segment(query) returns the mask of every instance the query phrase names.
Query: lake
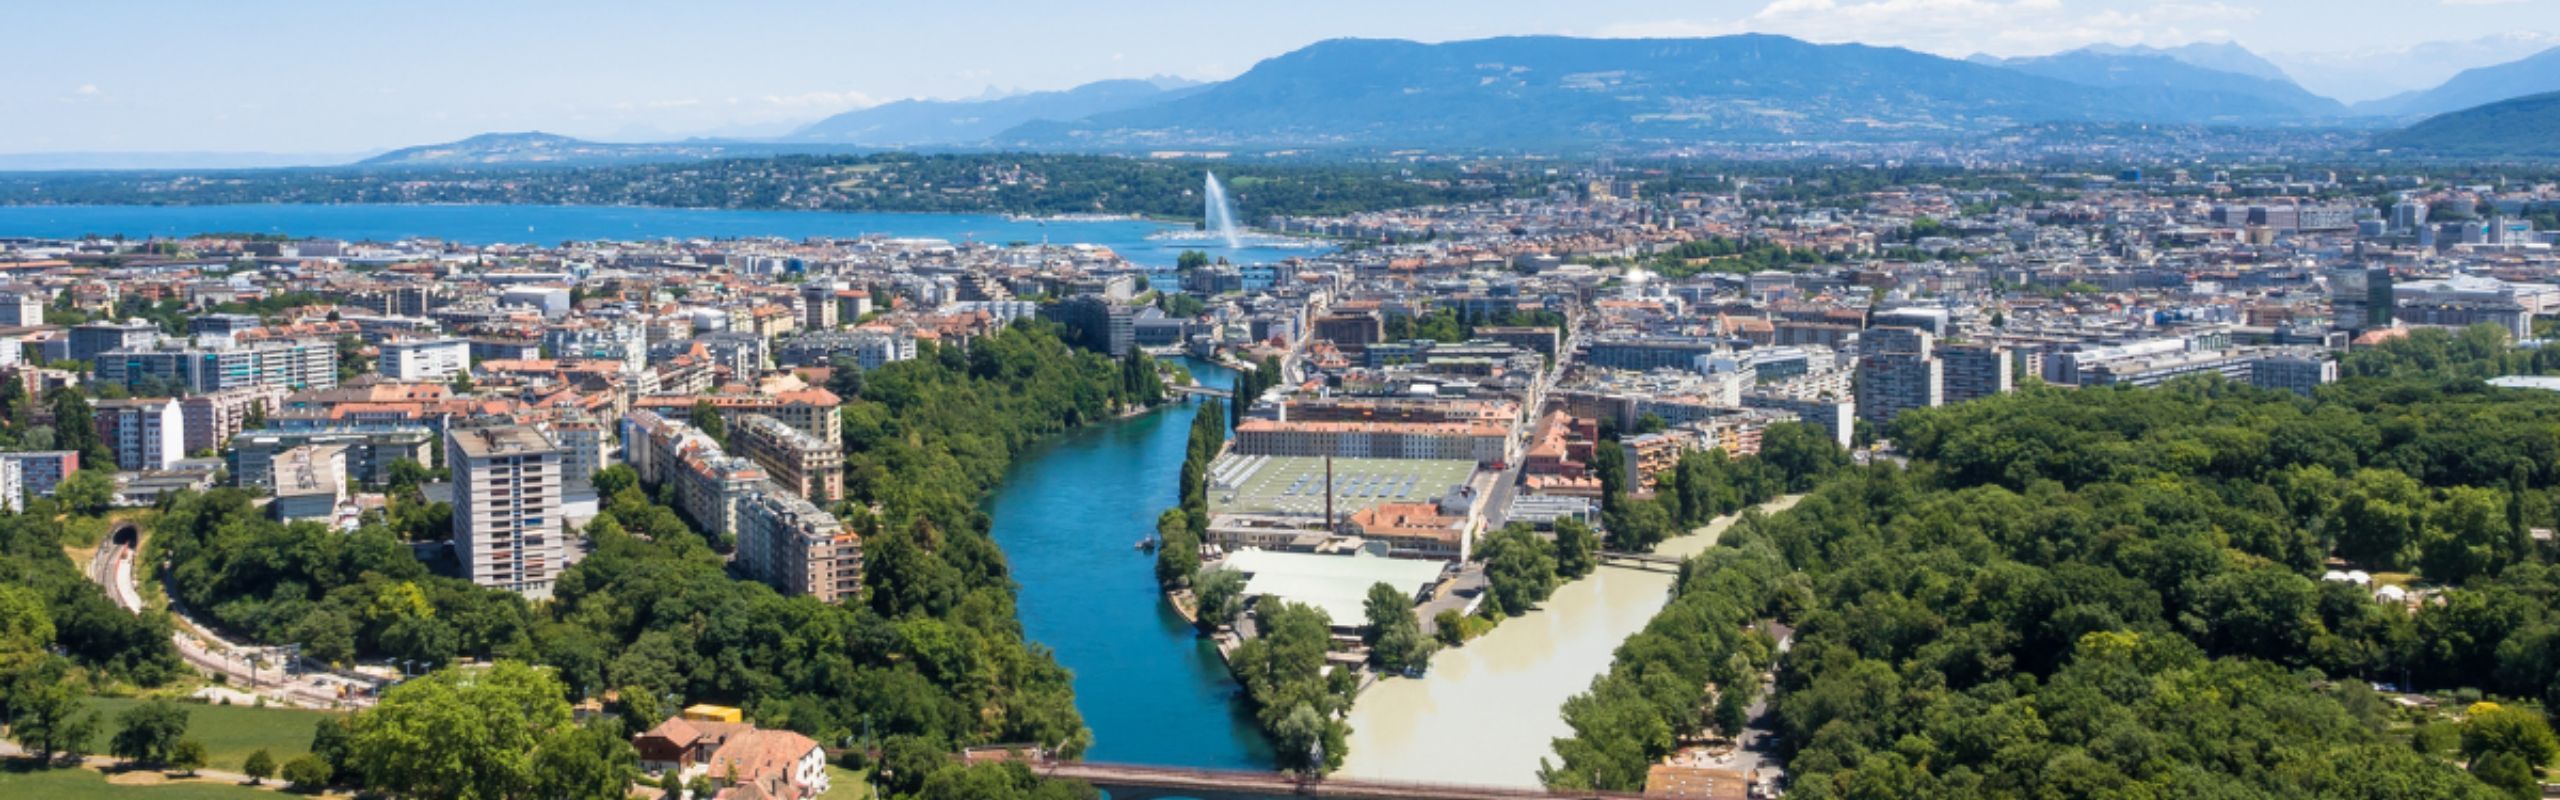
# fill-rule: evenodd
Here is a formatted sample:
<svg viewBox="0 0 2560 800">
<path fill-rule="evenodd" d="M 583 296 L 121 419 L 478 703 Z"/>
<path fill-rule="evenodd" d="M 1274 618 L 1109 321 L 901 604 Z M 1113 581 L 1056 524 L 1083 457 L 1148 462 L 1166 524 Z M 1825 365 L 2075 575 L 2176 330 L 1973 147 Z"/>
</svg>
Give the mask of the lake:
<svg viewBox="0 0 2560 800">
<path fill-rule="evenodd" d="M 773 211 L 584 206 L 343 204 L 277 204 L 185 206 L 0 206 L 0 235 L 63 238 L 86 236 L 179 237 L 208 233 L 251 233 L 373 241 L 430 238 L 475 245 L 506 243 L 550 245 L 567 241 L 763 237 L 785 238 L 883 236 L 944 239 L 954 242 L 1086 244 L 1104 245 L 1132 262 L 1152 266 L 1172 265 L 1183 250 L 1199 250 L 1240 263 L 1262 263 L 1321 253 L 1322 247 L 1247 247 L 1232 250 L 1211 242 L 1155 240 L 1154 234 L 1188 227 L 1140 220 L 1072 221 L 1017 220 L 994 214 L 933 214 Z"/>
</svg>

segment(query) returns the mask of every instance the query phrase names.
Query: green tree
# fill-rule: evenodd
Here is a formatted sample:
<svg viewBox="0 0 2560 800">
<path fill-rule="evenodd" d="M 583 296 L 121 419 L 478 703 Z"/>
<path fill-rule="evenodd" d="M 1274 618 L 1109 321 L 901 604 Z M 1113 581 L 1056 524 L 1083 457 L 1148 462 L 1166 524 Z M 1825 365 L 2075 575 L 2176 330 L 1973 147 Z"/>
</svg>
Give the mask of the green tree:
<svg viewBox="0 0 2560 800">
<path fill-rule="evenodd" d="M 55 422 L 56 448 L 80 452 L 83 466 L 114 464 L 114 456 L 97 434 L 93 424 L 95 417 L 94 411 L 87 399 L 76 389 L 69 387 L 54 389 L 49 401 Z"/>
<path fill-rule="evenodd" d="M 68 664 L 62 659 L 54 658 L 21 674 L 9 698 L 11 738 L 36 757 L 38 763 L 50 763 L 59 755 L 77 756 L 85 752 L 101 725 L 97 715 L 84 710 L 80 692 L 70 680 Z"/>
<path fill-rule="evenodd" d="M 1221 625 L 1230 624 L 1242 613 L 1246 581 L 1242 573 L 1232 569 L 1203 565 L 1191 580 L 1198 623 L 1203 630 L 1214 630 Z"/>
<path fill-rule="evenodd" d="M 108 750 L 111 755 L 143 764 L 174 764 L 174 754 L 188 731 L 189 713 L 175 702 L 165 699 L 155 699 L 130 708 L 117 717 L 118 730 L 111 739 Z"/>
<path fill-rule="evenodd" d="M 717 407 L 708 400 L 698 400 L 691 409 L 690 418 L 691 425 L 725 447 L 728 441 L 726 425 Z"/>
<path fill-rule="evenodd" d="M 114 481 L 108 470 L 84 468 L 67 477 L 56 486 L 55 498 L 64 508 L 72 513 L 91 516 L 100 515 L 112 507 L 115 490 Z"/>
<path fill-rule="evenodd" d="M 314 755 L 304 755 L 291 760 L 283 765 L 280 777 L 301 792 L 315 792 L 329 785 L 332 779 L 332 770 L 328 762 Z"/>
<path fill-rule="evenodd" d="M 2549 763 L 2555 755 L 2560 755 L 2560 743 L 2542 715 L 2526 709 L 2502 706 L 2496 703 L 2480 702 L 2468 707 L 2461 737 L 2461 753 L 2467 759 L 2476 761 L 2494 754 L 2506 754 L 2520 759 L 2527 768 L 2538 768 Z"/>
<path fill-rule="evenodd" d="M 1563 580 L 1577 579 L 1591 573 L 1597 565 L 1598 538 L 1586 523 L 1577 518 L 1557 519 L 1554 528 L 1554 543 L 1558 574 Z"/>
<path fill-rule="evenodd" d="M 355 716 L 349 756 L 368 785 L 400 796 L 508 798 L 524 796 L 537 780 L 535 755 L 541 743 L 570 722 L 565 689 L 550 673 L 518 662 L 502 660 L 486 668 L 446 668 L 387 690 L 379 704 Z"/>
<path fill-rule="evenodd" d="M 1371 587 L 1364 602 L 1364 616 L 1367 624 L 1363 628 L 1364 643 L 1370 646 L 1372 660 L 1385 670 L 1399 672 L 1426 664 L 1435 647 L 1432 641 L 1424 636 L 1410 596 L 1381 581 Z"/>
<path fill-rule="evenodd" d="M 534 776 L 532 797 L 578 800 L 617 800 L 626 796 L 639 774 L 637 753 L 624 735 L 619 721 L 603 719 L 588 724 L 562 727 L 543 737 L 534 754 Z"/>
<path fill-rule="evenodd" d="M 278 766 L 270 752 L 262 748 L 249 755 L 244 762 L 242 770 L 251 780 L 252 785 L 262 785 L 265 780 L 275 776 Z"/>
<path fill-rule="evenodd" d="M 205 747 L 200 741 L 193 739 L 183 739 L 172 748 L 167 762 L 169 766 L 191 777 L 208 762 L 208 755 Z"/>
<path fill-rule="evenodd" d="M 1457 610 L 1448 609 L 1440 612 L 1434 617 L 1435 638 L 1442 646 L 1453 647 L 1463 644 L 1465 640 L 1465 618 Z"/>
<path fill-rule="evenodd" d="M 1490 597 L 1502 614 L 1514 616 L 1528 612 L 1551 594 L 1558 582 L 1558 564 L 1552 544 L 1540 538 L 1524 524 L 1514 523 L 1495 533 L 1482 548 Z"/>
</svg>

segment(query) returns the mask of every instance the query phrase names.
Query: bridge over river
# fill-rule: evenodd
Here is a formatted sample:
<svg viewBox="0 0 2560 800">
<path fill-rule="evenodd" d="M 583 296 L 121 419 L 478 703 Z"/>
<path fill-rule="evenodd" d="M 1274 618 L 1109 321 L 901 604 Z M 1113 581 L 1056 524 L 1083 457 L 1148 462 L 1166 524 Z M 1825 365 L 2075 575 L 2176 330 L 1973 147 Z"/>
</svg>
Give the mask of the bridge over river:
<svg viewBox="0 0 2560 800">
<path fill-rule="evenodd" d="M 1528 800 L 1637 798 L 1641 795 L 1590 791 L 1563 792 L 1535 789 L 1332 778 L 1305 778 L 1281 772 L 1205 770 L 1084 762 L 1051 762 L 1034 763 L 1033 770 L 1047 776 L 1083 781 L 1105 791 L 1112 800 L 1166 800 L 1185 797 L 1194 800 L 1276 800 L 1280 798 L 1333 798 L 1339 800 Z"/>
</svg>

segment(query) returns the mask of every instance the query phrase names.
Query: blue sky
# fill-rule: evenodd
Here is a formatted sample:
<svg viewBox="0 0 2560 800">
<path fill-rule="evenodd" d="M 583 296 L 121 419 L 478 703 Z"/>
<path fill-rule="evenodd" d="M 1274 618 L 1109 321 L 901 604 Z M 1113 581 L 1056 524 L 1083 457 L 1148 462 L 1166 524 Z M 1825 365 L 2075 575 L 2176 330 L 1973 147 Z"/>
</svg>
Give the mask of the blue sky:
<svg viewBox="0 0 2560 800">
<path fill-rule="evenodd" d="M 63 3 L 9 0 L 0 15 L 12 49 L 0 94 L 0 152 L 236 151 L 339 153 L 446 140 L 485 131 L 537 129 L 607 139 L 772 132 L 843 110 L 905 97 L 968 97 L 990 90 L 1055 89 L 1102 78 L 1165 75 L 1218 80 L 1314 40 L 1348 36 L 1448 40 L 1500 35 L 1693 36 L 1753 31 L 1902 46 L 1953 56 L 2039 54 L 2098 42 L 2165 45 L 2230 39 L 2274 58 L 2317 90 L 2370 95 L 2427 84 L 2460 67 L 2559 45 L 2560 0 L 1465 0 L 1295 0 L 1285 3 L 940 0 L 895 2 L 485 0 L 353 2 L 83 0 Z M 2468 42 L 2508 37 L 2450 55 L 2403 52 L 2427 42 Z"/>
</svg>

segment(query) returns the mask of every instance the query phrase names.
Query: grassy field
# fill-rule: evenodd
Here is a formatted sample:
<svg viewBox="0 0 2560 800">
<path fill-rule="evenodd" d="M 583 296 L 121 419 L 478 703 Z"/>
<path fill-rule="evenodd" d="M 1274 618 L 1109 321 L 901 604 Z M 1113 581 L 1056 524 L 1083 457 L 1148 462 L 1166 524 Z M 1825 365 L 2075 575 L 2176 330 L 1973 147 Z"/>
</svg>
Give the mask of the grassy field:
<svg viewBox="0 0 2560 800">
<path fill-rule="evenodd" d="M 1234 484 L 1212 489 L 1209 499 L 1212 513 L 1286 513 L 1316 516 L 1324 511 L 1324 459 L 1315 457 L 1241 456 L 1231 454 L 1220 458 L 1212 467 L 1212 478 Z M 1336 513 L 1345 515 L 1384 502 L 1433 502 L 1472 476 L 1476 464 L 1463 460 L 1381 459 L 1337 458 L 1333 464 Z"/>
<path fill-rule="evenodd" d="M 307 753 L 317 721 L 329 713 L 294 709 L 181 703 L 189 713 L 188 737 L 202 742 L 208 751 L 208 769 L 238 772 L 250 753 L 265 748 L 279 765 Z M 88 705 L 99 713 L 102 729 L 93 743 L 93 752 L 104 754 L 115 729 L 115 716 L 144 701 L 124 698 L 92 698 Z M 0 797 L 20 796 L 7 792 L 0 792 Z"/>
<path fill-rule="evenodd" d="M 22 772 L 14 769 L 0 770 L 0 797 L 51 800 L 274 800 L 288 796 L 269 790 L 211 781 L 171 781 L 154 785 L 112 785 L 103 774 L 90 769 L 72 768 Z"/>
<path fill-rule="evenodd" d="M 864 782 L 865 773 L 845 769 L 830 762 L 826 767 L 830 783 L 830 790 L 817 800 L 868 800 L 871 796 Z"/>
</svg>

